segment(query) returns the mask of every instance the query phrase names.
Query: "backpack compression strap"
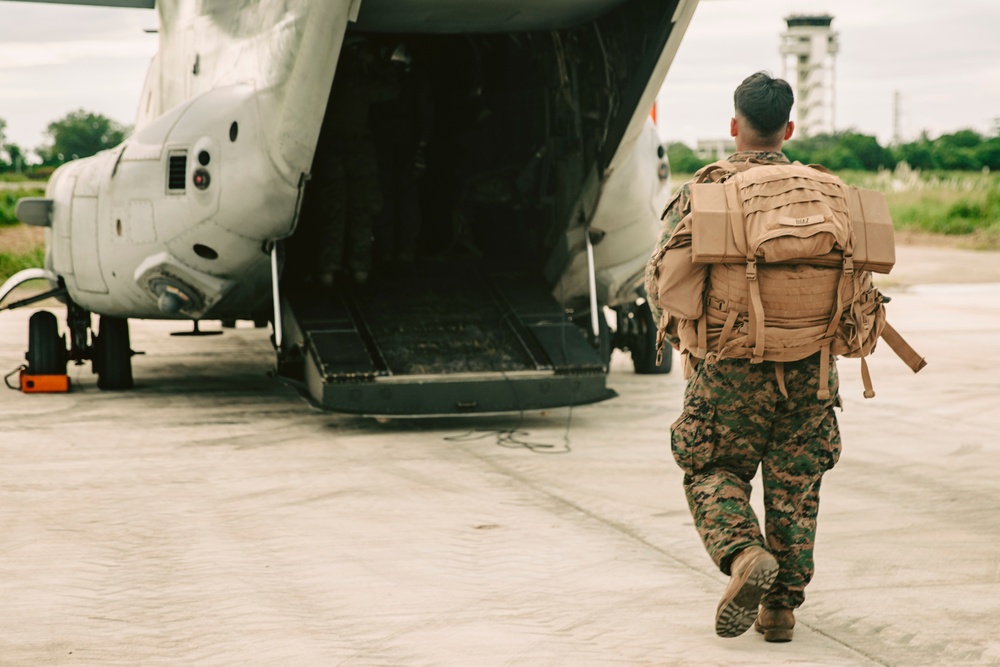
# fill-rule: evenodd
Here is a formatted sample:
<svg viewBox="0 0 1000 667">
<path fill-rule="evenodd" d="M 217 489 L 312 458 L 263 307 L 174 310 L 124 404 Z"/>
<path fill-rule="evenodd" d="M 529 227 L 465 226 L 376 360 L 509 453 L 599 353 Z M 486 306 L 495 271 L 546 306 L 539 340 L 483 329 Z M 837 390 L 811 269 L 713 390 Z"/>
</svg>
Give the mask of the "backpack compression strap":
<svg viewBox="0 0 1000 667">
<path fill-rule="evenodd" d="M 925 358 L 920 355 L 908 344 L 887 321 L 882 332 L 881 337 L 897 355 L 914 373 L 918 372 L 927 365 Z"/>
</svg>

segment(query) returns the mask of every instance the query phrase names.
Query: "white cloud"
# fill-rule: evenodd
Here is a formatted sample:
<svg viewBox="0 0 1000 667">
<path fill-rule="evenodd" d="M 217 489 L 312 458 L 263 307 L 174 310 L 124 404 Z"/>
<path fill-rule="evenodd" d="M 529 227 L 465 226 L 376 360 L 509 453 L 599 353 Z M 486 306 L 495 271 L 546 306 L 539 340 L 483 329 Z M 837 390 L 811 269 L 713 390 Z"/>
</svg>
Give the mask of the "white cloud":
<svg viewBox="0 0 1000 667">
<path fill-rule="evenodd" d="M 75 40 L 71 41 L 26 42 L 8 42 L 0 44 L 0 70 L 5 70 L 55 65 L 67 65 L 80 60 L 90 58 L 149 58 L 156 52 L 156 41 L 150 40 L 115 41 L 111 42 L 100 41 Z"/>
</svg>

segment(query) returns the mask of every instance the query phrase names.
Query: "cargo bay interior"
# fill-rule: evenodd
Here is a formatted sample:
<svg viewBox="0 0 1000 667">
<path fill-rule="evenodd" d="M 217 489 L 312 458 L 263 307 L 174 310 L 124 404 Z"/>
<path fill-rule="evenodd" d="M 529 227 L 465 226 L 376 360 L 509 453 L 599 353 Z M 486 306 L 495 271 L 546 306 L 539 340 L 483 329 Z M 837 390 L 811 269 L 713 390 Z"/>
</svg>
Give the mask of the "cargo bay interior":
<svg viewBox="0 0 1000 667">
<path fill-rule="evenodd" d="M 366 382 L 390 383 L 439 375 L 470 384 L 499 373 L 500 393 L 513 396 L 511 381 L 518 374 L 548 374 L 543 391 L 564 404 L 590 402 L 610 396 L 603 379 L 610 351 L 607 340 L 595 341 L 589 331 L 586 301 L 558 304 L 551 294 L 558 240 L 568 227 L 585 223 L 572 217 L 590 172 L 600 173 L 613 154 L 669 32 L 669 14 L 658 3 L 634 0 L 588 23 L 554 30 L 495 34 L 400 34 L 349 32 L 345 40 L 295 234 L 286 241 L 282 289 L 290 301 L 287 317 L 297 343 L 279 366 L 287 375 L 306 379 L 316 402 L 352 412 L 425 412 L 426 382 L 415 405 L 399 399 L 375 407 L 362 395 L 355 411 L 345 405 L 344 391 L 357 395 Z M 521 409 L 549 401 L 518 396 L 498 401 L 495 394 L 465 399 L 449 391 L 431 410 L 441 412 Z M 567 393 L 552 389 L 552 377 L 576 377 Z M 580 378 L 601 377 L 585 388 Z M 576 312 L 579 326 L 566 314 Z"/>
</svg>

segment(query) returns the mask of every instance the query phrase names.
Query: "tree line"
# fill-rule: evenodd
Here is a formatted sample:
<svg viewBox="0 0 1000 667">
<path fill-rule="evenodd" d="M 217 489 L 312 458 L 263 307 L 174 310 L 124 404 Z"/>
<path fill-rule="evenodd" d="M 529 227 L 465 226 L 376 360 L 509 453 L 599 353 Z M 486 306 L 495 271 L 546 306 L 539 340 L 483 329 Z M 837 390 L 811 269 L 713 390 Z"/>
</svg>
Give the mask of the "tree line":
<svg viewBox="0 0 1000 667">
<path fill-rule="evenodd" d="M 14 172 L 19 173 L 45 175 L 64 162 L 93 155 L 100 151 L 120 144 L 130 132 L 130 128 L 100 114 L 78 109 L 49 124 L 46 131 L 47 142 L 30 150 L 8 141 L 5 132 L 7 123 L 0 117 L 0 173 Z"/>
<path fill-rule="evenodd" d="M 925 170 L 1000 170 L 1000 118 L 990 137 L 971 129 L 964 129 L 932 139 L 925 133 L 916 141 L 887 147 L 880 145 L 876 137 L 852 130 L 803 138 L 795 138 L 784 144 L 784 152 L 792 160 L 808 164 L 820 164 L 832 170 L 864 170 L 893 169 L 901 162 L 906 162 L 911 168 Z M 91 156 L 102 150 L 118 145 L 130 133 L 130 128 L 100 114 L 78 109 L 49 124 L 46 131 L 47 141 L 32 150 L 38 159 L 32 160 L 30 153 L 21 146 L 7 141 L 5 133 L 6 123 L 0 116 L 0 172 L 36 172 L 45 176 L 55 167 L 70 160 Z M 667 153 L 673 172 L 691 174 L 715 158 L 701 158 L 683 142 L 672 142 L 667 145 Z"/>
<path fill-rule="evenodd" d="M 782 149 L 789 159 L 807 164 L 820 164 L 832 170 L 853 170 L 876 171 L 880 169 L 894 169 L 898 163 L 905 162 L 913 169 L 975 171 L 1000 169 L 1000 118 L 990 137 L 971 129 L 964 129 L 932 139 L 925 133 L 916 141 L 885 147 L 881 146 L 876 137 L 851 130 L 789 140 Z M 714 160 L 700 158 L 691 148 L 679 141 L 667 145 L 667 154 L 673 171 L 679 173 L 692 173 Z"/>
</svg>

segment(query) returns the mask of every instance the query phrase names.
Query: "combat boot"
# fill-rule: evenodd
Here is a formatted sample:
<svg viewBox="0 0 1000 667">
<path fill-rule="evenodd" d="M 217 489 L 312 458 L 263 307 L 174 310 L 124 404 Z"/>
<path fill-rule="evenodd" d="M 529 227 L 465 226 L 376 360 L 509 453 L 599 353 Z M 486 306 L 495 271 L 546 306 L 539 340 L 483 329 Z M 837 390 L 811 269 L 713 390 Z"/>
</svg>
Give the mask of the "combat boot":
<svg viewBox="0 0 1000 667">
<path fill-rule="evenodd" d="M 792 640 L 795 622 L 793 610 L 786 608 L 769 608 L 765 607 L 760 610 L 755 623 L 755 629 L 764 636 L 766 642 L 788 642 Z"/>
<path fill-rule="evenodd" d="M 770 588 L 776 579 L 779 568 L 777 561 L 770 553 L 760 546 L 752 546 L 743 550 L 732 560 L 730 581 L 718 606 L 715 626 L 717 635 L 724 637 L 734 637 L 744 634 L 754 623 L 761 598 Z"/>
</svg>

